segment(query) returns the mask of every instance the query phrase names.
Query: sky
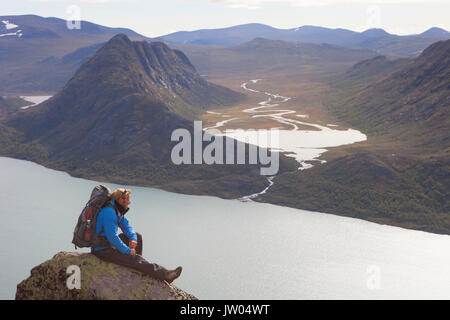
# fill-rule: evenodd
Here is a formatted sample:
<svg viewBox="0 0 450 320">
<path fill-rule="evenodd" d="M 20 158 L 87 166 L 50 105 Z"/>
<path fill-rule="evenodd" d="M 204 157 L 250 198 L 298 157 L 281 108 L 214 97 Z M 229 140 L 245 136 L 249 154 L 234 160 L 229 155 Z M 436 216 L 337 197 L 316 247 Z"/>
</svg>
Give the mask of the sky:
<svg viewBox="0 0 450 320">
<path fill-rule="evenodd" d="M 450 31 L 450 0 L 378 0 L 374 1 L 366 0 L 162 0 L 31 0 L 0 0 L 1 6 L 0 15 L 36 14 L 45 17 L 56 17 L 68 20 L 83 20 L 111 27 L 125 27 L 149 37 L 155 37 L 178 31 L 189 31 L 203 29 L 220 28 L 249 23 L 260 23 L 283 29 L 294 28 L 306 25 L 310 25 L 334 28 L 343 28 L 356 31 L 363 31 L 373 27 L 382 28 L 391 33 L 403 35 L 420 33 L 432 27 L 439 27 Z"/>
</svg>

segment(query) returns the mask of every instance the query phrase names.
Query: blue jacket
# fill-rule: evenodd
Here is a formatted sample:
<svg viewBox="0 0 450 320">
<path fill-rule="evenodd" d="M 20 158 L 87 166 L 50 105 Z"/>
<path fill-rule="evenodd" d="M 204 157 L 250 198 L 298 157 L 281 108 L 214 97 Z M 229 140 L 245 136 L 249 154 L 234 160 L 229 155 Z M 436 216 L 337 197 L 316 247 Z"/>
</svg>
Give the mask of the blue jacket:
<svg viewBox="0 0 450 320">
<path fill-rule="evenodd" d="M 131 254 L 131 249 L 118 237 L 117 232 L 119 226 L 128 239 L 131 240 L 137 241 L 137 236 L 133 229 L 130 225 L 128 221 L 123 215 L 120 217 L 112 207 L 107 206 L 102 209 L 99 213 L 97 219 L 96 230 L 96 234 L 106 237 L 110 244 L 124 254 Z M 96 251 L 104 249 L 108 247 L 94 247 L 93 250 Z M 114 208 L 115 204 L 113 199 L 111 203 Z"/>
</svg>

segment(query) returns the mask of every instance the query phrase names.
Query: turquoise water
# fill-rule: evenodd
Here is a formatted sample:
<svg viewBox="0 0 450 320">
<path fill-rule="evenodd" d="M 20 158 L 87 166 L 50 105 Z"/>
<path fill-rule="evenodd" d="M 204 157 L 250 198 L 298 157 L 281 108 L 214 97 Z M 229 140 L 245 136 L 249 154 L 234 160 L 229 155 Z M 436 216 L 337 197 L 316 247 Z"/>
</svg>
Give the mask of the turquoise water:
<svg viewBox="0 0 450 320">
<path fill-rule="evenodd" d="M 174 284 L 201 299 L 371 299 L 450 298 L 450 237 L 380 225 L 360 220 L 266 204 L 219 199 L 214 197 L 182 195 L 149 188 L 132 187 L 132 202 L 127 216 L 135 230 L 144 235 L 144 257 L 172 269 L 181 264 L 184 269 L 181 277 Z M 0 299 L 14 299 L 17 284 L 29 276 L 31 268 L 49 259 L 59 251 L 75 251 L 71 241 L 74 224 L 92 189 L 98 182 L 74 178 L 65 173 L 51 170 L 30 162 L 0 157 L 0 211 L 3 229 L 0 233 Z M 111 188 L 116 185 L 105 184 Z"/>
</svg>

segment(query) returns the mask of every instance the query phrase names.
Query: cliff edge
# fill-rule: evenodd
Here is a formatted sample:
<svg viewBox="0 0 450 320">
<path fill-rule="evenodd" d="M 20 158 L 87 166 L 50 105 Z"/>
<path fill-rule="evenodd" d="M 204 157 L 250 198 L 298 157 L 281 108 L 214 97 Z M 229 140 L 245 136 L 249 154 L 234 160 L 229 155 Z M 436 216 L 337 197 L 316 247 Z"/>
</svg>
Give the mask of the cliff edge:
<svg viewBox="0 0 450 320">
<path fill-rule="evenodd" d="M 138 271 L 101 260 L 89 253 L 67 252 L 60 252 L 51 259 L 33 268 L 29 277 L 18 284 L 15 299 L 20 300 L 145 300 L 197 300 L 197 298 L 166 282 L 154 279 Z"/>
</svg>

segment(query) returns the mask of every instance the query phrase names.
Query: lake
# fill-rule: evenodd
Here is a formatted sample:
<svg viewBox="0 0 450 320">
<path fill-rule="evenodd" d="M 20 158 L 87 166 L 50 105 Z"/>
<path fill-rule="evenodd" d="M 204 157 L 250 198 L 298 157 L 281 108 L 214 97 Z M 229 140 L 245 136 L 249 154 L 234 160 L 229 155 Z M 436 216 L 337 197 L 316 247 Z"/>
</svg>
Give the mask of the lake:
<svg viewBox="0 0 450 320">
<path fill-rule="evenodd" d="M 183 274 L 173 284 L 201 299 L 450 299 L 450 237 L 377 224 L 356 219 L 253 202 L 243 202 L 236 200 L 223 200 L 215 197 L 182 195 L 149 188 L 126 186 L 132 189 L 131 209 L 127 216 L 135 230 L 144 235 L 144 257 L 168 268 L 183 265 Z M 17 284 L 29 276 L 31 268 L 49 259 L 59 251 L 75 251 L 71 242 L 73 229 L 80 212 L 97 182 L 83 179 L 74 178 L 63 172 L 51 170 L 31 162 L 0 157 L 0 179 L 3 189 L 0 193 L 0 211 L 3 227 L 0 236 L 0 299 L 14 299 Z M 118 187 L 111 184 L 104 184 L 111 188 Z"/>
</svg>

